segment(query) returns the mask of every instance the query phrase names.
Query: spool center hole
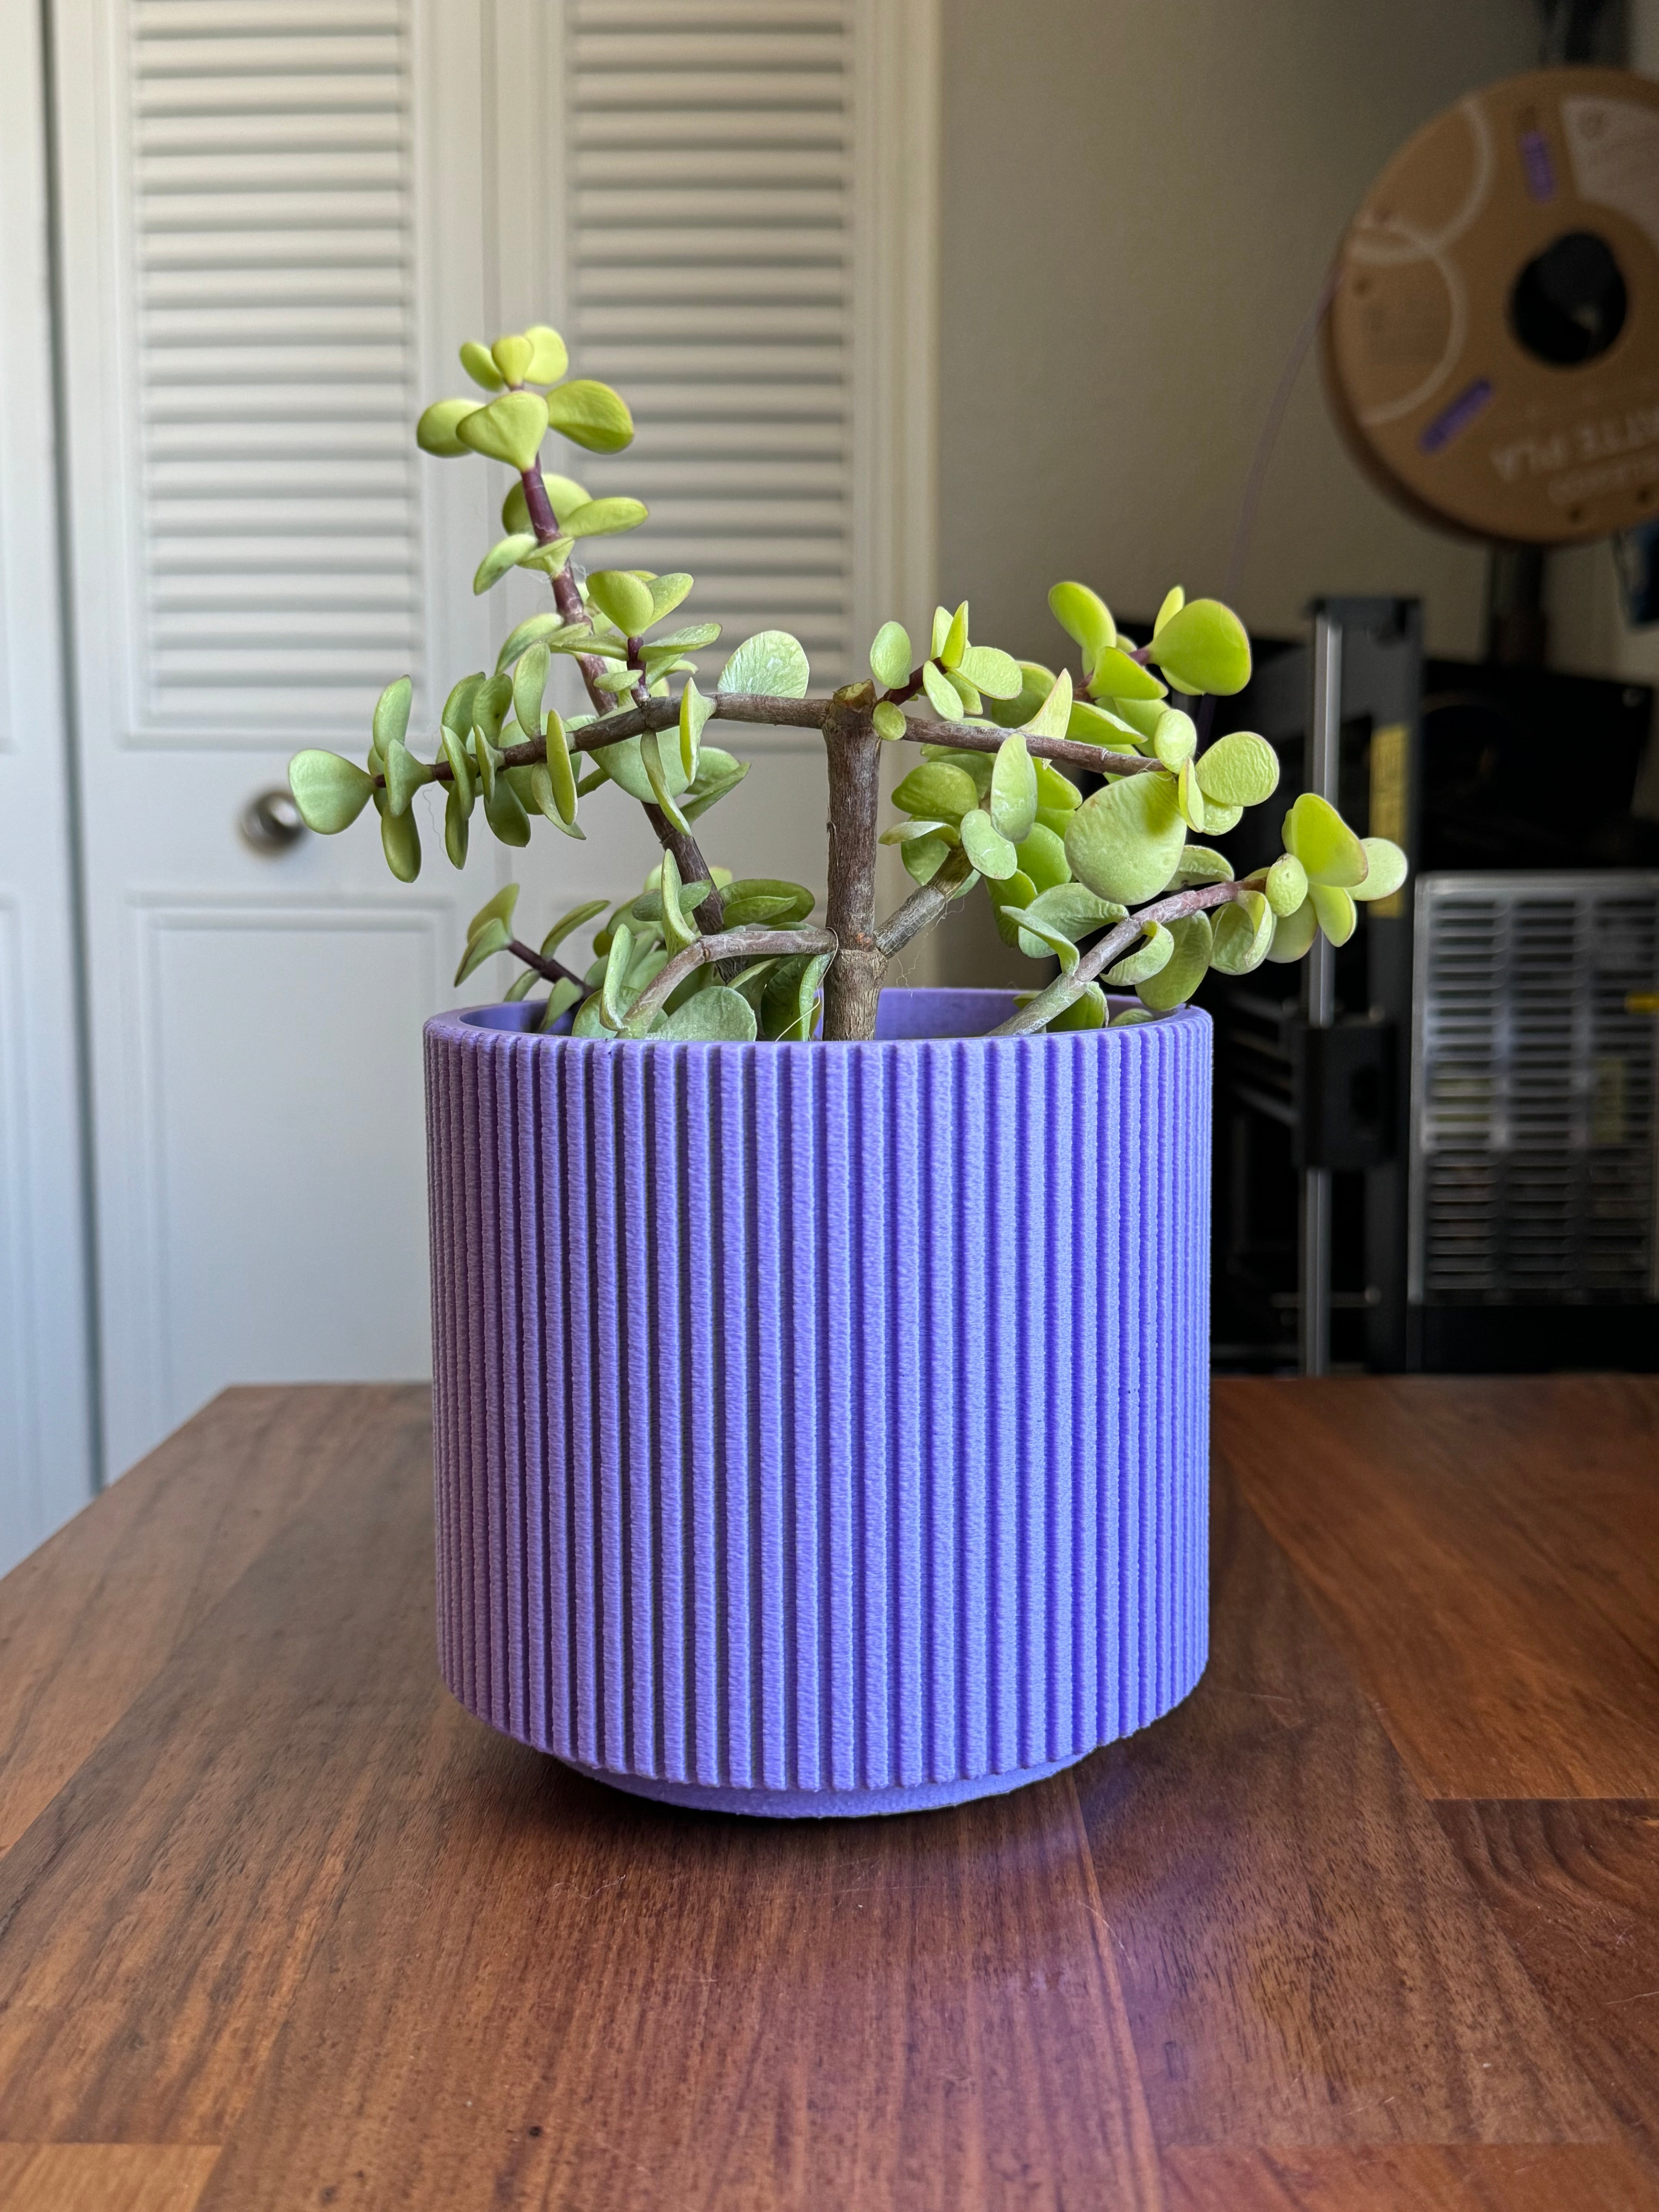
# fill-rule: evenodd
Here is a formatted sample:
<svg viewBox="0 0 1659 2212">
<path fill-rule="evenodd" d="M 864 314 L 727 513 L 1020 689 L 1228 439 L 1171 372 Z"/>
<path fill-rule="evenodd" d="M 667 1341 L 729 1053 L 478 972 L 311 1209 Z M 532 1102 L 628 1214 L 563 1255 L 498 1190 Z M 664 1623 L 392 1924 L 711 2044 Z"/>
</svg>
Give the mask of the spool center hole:
<svg viewBox="0 0 1659 2212">
<path fill-rule="evenodd" d="M 1626 286 L 1612 247 L 1598 234 L 1575 230 L 1560 236 L 1526 264 L 1516 280 L 1510 299 L 1510 318 L 1516 339 L 1531 356 L 1553 366 L 1577 366 L 1595 359 L 1611 348 L 1625 325 L 1628 307 Z"/>
</svg>

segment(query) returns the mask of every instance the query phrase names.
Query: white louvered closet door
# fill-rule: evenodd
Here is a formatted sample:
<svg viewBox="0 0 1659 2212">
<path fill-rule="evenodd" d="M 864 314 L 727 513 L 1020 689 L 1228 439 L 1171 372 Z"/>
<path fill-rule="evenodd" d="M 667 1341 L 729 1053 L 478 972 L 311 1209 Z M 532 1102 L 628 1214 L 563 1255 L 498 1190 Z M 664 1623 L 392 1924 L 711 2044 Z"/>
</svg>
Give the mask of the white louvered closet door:
<svg viewBox="0 0 1659 2212">
<path fill-rule="evenodd" d="M 639 445 L 615 463 L 550 449 L 550 464 L 641 492 L 654 514 L 631 560 L 694 569 L 730 641 L 774 622 L 799 629 L 821 679 L 840 678 L 895 599 L 916 619 L 927 590 L 929 235 L 927 88 L 908 134 L 878 109 L 927 40 L 927 6 L 884 10 L 874 0 L 55 0 L 76 668 L 83 775 L 106 1457 L 115 1473 L 225 1382 L 423 1373 L 428 1365 L 419 1025 L 445 1000 L 465 918 L 506 868 L 483 837 L 463 883 L 432 836 L 415 887 L 388 877 L 372 829 L 259 852 L 238 835 L 238 817 L 307 743 L 362 752 L 379 686 L 410 669 L 422 733 L 450 680 L 484 662 L 527 603 L 528 577 L 475 602 L 471 572 L 495 534 L 493 471 L 418 456 L 409 431 L 421 401 L 465 387 L 454 343 L 544 317 L 566 327 L 577 373 L 615 378 L 636 405 Z M 781 737 L 718 817 L 717 858 L 823 879 L 823 776 L 815 744 Z M 588 802 L 585 846 L 550 837 L 514 860 L 532 907 L 633 886 L 653 854 L 637 809 L 611 792 Z"/>
<path fill-rule="evenodd" d="M 55 8 L 75 636 L 82 773 L 106 1467 L 116 1474 L 224 1384 L 245 1380 L 419 1376 L 428 1370 L 420 1041 L 422 1018 L 444 1002 L 465 921 L 495 879 L 488 851 L 459 878 L 432 852 L 416 886 L 390 878 L 374 830 L 257 849 L 238 830 L 249 801 L 283 787 L 290 753 L 310 743 L 362 753 L 378 689 L 404 669 L 416 678 L 418 727 L 432 727 L 434 688 L 482 658 L 488 641 L 467 585 L 489 520 L 483 472 L 423 468 L 410 433 L 421 399 L 447 383 L 453 331 L 487 327 L 480 23 L 475 0 L 58 0 Z"/>
</svg>

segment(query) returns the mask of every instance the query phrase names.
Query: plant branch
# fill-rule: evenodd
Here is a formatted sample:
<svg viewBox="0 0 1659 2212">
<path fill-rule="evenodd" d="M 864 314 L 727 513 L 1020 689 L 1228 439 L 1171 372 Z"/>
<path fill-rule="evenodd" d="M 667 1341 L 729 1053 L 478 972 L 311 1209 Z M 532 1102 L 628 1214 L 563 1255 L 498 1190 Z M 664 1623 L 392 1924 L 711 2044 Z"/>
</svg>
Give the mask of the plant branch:
<svg viewBox="0 0 1659 2212">
<path fill-rule="evenodd" d="M 647 804 L 644 811 L 662 848 L 672 853 L 684 880 L 712 880 L 712 873 L 694 835 L 675 829 L 659 806 Z M 538 544 L 550 544 L 560 534 L 538 459 L 521 474 L 528 517 Z M 592 622 L 568 564 L 550 578 L 556 608 L 566 624 Z M 613 702 L 597 679 L 606 672 L 605 660 L 596 655 L 575 655 L 590 700 L 601 718 L 605 717 Z M 707 916 L 716 931 L 723 921 L 723 903 L 717 890 L 711 888 L 706 904 Z M 637 641 L 629 640 L 630 661 L 637 652 Z M 633 711 L 645 712 L 643 700 Z M 662 724 L 641 726 L 667 727 L 666 720 Z"/>
<path fill-rule="evenodd" d="M 1115 775 L 1167 769 L 1160 760 L 1136 753 L 1117 753 L 1098 744 L 1068 739 L 1042 737 L 1027 732 L 1027 747 L 1033 757 L 1059 761 Z M 1000 729 L 986 729 L 945 722 L 908 719 L 903 741 L 947 745 L 957 749 L 995 753 L 1012 732 Z"/>
<path fill-rule="evenodd" d="M 825 980 L 823 1034 L 826 1041 L 860 1041 L 872 1037 L 884 957 L 878 945 L 875 888 L 882 742 L 873 726 L 874 687 L 867 682 L 837 692 L 830 700 L 823 726 L 828 757 L 830 803 L 827 924 L 838 949 Z"/>
<path fill-rule="evenodd" d="M 1070 974 L 1062 975 L 1034 997 L 990 1034 L 1000 1036 L 1030 1034 L 1041 1030 L 1076 1000 L 1085 988 L 1144 935 L 1147 924 L 1169 921 L 1225 903 L 1257 887 L 1229 880 L 1170 895 L 1139 909 L 1101 937 L 1082 956 Z"/>
<path fill-rule="evenodd" d="M 671 958 L 633 1001 L 625 1024 L 629 1034 L 644 1034 L 677 988 L 701 966 L 712 963 L 746 963 L 754 959 L 834 952 L 836 949 L 836 939 L 827 930 L 808 929 L 786 931 L 747 925 L 697 939 Z"/>
<path fill-rule="evenodd" d="M 516 939 L 509 939 L 506 950 L 550 983 L 567 980 L 586 990 L 582 978 L 556 958 L 544 955 Z"/>
<path fill-rule="evenodd" d="M 889 918 L 877 933 L 876 945 L 884 958 L 889 958 L 938 921 L 973 878 L 975 872 L 966 853 L 959 846 L 949 854 L 932 879 L 919 887 Z"/>
</svg>

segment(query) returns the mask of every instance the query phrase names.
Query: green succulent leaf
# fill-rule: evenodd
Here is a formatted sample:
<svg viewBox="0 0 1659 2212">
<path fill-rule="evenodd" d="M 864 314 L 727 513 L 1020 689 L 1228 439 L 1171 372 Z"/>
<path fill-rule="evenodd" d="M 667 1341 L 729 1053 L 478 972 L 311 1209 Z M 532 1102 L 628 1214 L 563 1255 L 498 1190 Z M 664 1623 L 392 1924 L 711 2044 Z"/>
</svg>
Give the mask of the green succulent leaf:
<svg viewBox="0 0 1659 2212">
<path fill-rule="evenodd" d="M 690 827 L 676 803 L 676 793 L 685 787 L 682 776 L 676 775 L 674 790 L 671 790 L 658 737 L 654 732 L 646 732 L 639 740 L 641 760 L 656 805 L 676 830 L 687 834 Z M 672 756 L 675 770 L 682 767 L 677 746 Z"/>
<path fill-rule="evenodd" d="M 605 957 L 605 966 L 600 988 L 600 1015 L 607 1029 L 614 1032 L 622 1030 L 631 1000 L 627 992 L 627 978 L 634 959 L 635 942 L 633 932 L 625 921 L 618 921 L 613 929 Z"/>
<path fill-rule="evenodd" d="M 1018 949 L 1029 957 L 1058 957 L 1064 975 L 1070 975 L 1078 965 L 1080 956 L 1077 945 L 1068 933 L 1035 915 L 1036 900 L 1018 909 L 1013 918 L 1013 933 Z"/>
<path fill-rule="evenodd" d="M 1352 936 L 1358 913 L 1352 896 L 1347 889 L 1312 881 L 1309 887 L 1309 904 L 1327 939 L 1334 945 L 1341 946 Z"/>
<path fill-rule="evenodd" d="M 1161 604 L 1154 625 L 1154 639 L 1161 632 L 1173 616 L 1180 611 L 1185 604 L 1185 594 L 1182 586 L 1176 586 L 1170 589 Z"/>
<path fill-rule="evenodd" d="M 380 817 L 383 852 L 392 874 L 404 883 L 413 882 L 419 875 L 422 855 L 416 817 L 412 810 L 398 816 L 388 810 Z"/>
<path fill-rule="evenodd" d="M 1210 966 L 1212 946 L 1212 924 L 1206 913 L 1199 912 L 1179 918 L 1170 926 L 1175 946 L 1170 960 L 1157 975 L 1137 987 L 1142 1006 L 1156 1012 L 1167 1012 L 1188 1000 Z"/>
<path fill-rule="evenodd" d="M 468 853 L 470 806 L 463 804 L 455 787 L 452 785 L 445 806 L 444 831 L 446 854 L 452 865 L 459 870 L 465 867 Z"/>
<path fill-rule="evenodd" d="M 1102 927 L 1127 919 L 1127 910 L 1121 905 L 1100 899 L 1080 884 L 1065 883 L 1041 891 L 1021 909 L 1026 920 L 1041 922 L 1080 945 L 1084 939 Z M 1018 948 L 1031 957 L 1042 957 L 1041 951 L 1022 942 Z"/>
<path fill-rule="evenodd" d="M 522 471 L 534 465 L 547 425 L 547 405 L 539 395 L 526 392 L 508 392 L 462 418 L 456 425 L 456 434 L 469 449 Z"/>
<path fill-rule="evenodd" d="M 625 401 L 607 385 L 591 380 L 576 380 L 559 385 L 547 393 L 544 404 L 547 419 L 554 429 L 568 441 L 591 451 L 607 454 L 624 449 L 634 439 L 634 423 Z"/>
<path fill-rule="evenodd" d="M 1351 896 L 1358 901 L 1370 902 L 1389 897 L 1401 887 L 1408 872 L 1407 857 L 1399 846 L 1386 837 L 1368 837 L 1361 841 L 1368 862 L 1366 875 L 1359 884 L 1351 886 Z"/>
<path fill-rule="evenodd" d="M 1040 759 L 1035 763 L 1039 810 L 1062 811 L 1069 815 L 1081 802 L 1081 795 L 1076 785 L 1050 763 Z"/>
<path fill-rule="evenodd" d="M 1253 972 L 1267 957 L 1275 934 L 1276 917 L 1264 894 L 1254 890 L 1243 893 L 1239 899 L 1218 908 L 1213 913 L 1211 964 L 1221 972 L 1238 976 Z"/>
<path fill-rule="evenodd" d="M 535 351 L 529 339 L 520 333 L 498 337 L 490 349 L 491 356 L 502 380 L 509 386 L 517 386 L 524 382 Z"/>
<path fill-rule="evenodd" d="M 501 772 L 494 777 L 494 788 L 486 794 L 484 805 L 485 817 L 494 835 L 501 842 L 516 848 L 529 844 L 531 835 L 529 818 L 517 789 L 507 773 Z"/>
<path fill-rule="evenodd" d="M 884 623 L 872 642 L 870 652 L 870 669 L 877 684 L 887 689 L 901 688 L 908 683 L 912 669 L 911 642 L 907 630 L 895 620 Z"/>
<path fill-rule="evenodd" d="M 1310 900 L 1304 899 L 1304 902 L 1289 915 L 1276 918 L 1273 941 L 1267 956 L 1270 962 L 1288 965 L 1303 957 L 1310 947 L 1318 927 L 1317 917 Z"/>
<path fill-rule="evenodd" d="M 636 637 L 649 627 L 653 618 L 653 604 L 648 586 L 627 570 L 593 570 L 586 579 L 588 598 L 625 637 Z"/>
<path fill-rule="evenodd" d="M 941 835 L 933 835 L 908 841 L 901 847 L 901 858 L 907 871 L 919 885 L 930 882 L 953 848 L 955 839 L 948 840 Z"/>
<path fill-rule="evenodd" d="M 458 422 L 477 410 L 479 403 L 472 398 L 441 400 L 426 408 L 417 421 L 416 437 L 418 448 L 437 457 L 450 458 L 464 456 L 468 449 L 456 434 Z"/>
<path fill-rule="evenodd" d="M 504 575 L 520 564 L 526 556 L 538 551 L 538 544 L 532 533 L 522 533 L 500 540 L 482 560 L 475 574 L 472 586 L 475 596 L 485 593 Z"/>
<path fill-rule="evenodd" d="M 1024 733 L 1017 732 L 1004 739 L 994 757 L 988 810 L 990 821 L 1002 838 L 1015 846 L 1023 842 L 1035 825 L 1037 804 L 1037 780 Z M 1009 867 L 1000 871 L 981 869 L 980 872 L 1006 874 L 1012 872 L 1012 859 Z"/>
<path fill-rule="evenodd" d="M 1060 738 L 1065 736 L 1069 726 L 1073 704 L 1073 686 L 1069 671 L 1062 669 L 1055 678 L 1049 690 L 1024 726 L 1026 733 L 1044 738 Z"/>
<path fill-rule="evenodd" d="M 562 826 L 574 826 L 577 810 L 577 793 L 574 763 L 563 721 L 556 711 L 550 710 L 545 720 L 546 770 L 556 817 Z"/>
<path fill-rule="evenodd" d="M 1192 718 L 1178 708 L 1162 708 L 1158 712 L 1151 740 L 1152 755 L 1166 767 L 1177 771 L 1194 757 L 1196 744 L 1196 726 Z M 1199 781 L 1206 798 L 1224 796 L 1218 793 L 1211 794 L 1200 772 Z"/>
<path fill-rule="evenodd" d="M 958 834 L 963 847 L 977 873 L 994 880 L 1005 879 L 1016 872 L 1018 863 L 1015 844 L 995 828 L 994 815 L 975 806 L 961 817 Z"/>
<path fill-rule="evenodd" d="M 623 532 L 637 527 L 648 519 L 648 510 L 644 503 L 635 498 L 616 496 L 596 499 L 574 507 L 560 518 L 562 532 L 574 539 Z"/>
<path fill-rule="evenodd" d="M 1206 831 L 1212 836 L 1223 836 L 1236 826 L 1243 813 L 1243 805 L 1237 804 L 1227 805 L 1218 801 L 1206 799 Z"/>
<path fill-rule="evenodd" d="M 412 698 L 412 682 L 406 675 L 386 685 L 379 696 L 373 715 L 373 743 L 384 754 L 390 742 L 404 738 L 410 718 Z"/>
<path fill-rule="evenodd" d="M 1115 715 L 1083 699 L 1073 699 L 1064 734 L 1073 741 L 1097 744 L 1103 749 L 1130 750 L 1137 744 L 1133 732 Z"/>
<path fill-rule="evenodd" d="M 1285 849 L 1302 863 L 1310 884 L 1346 888 L 1363 883 L 1368 872 L 1368 857 L 1362 842 L 1327 800 L 1314 793 L 1303 793 L 1285 816 L 1283 833 Z"/>
<path fill-rule="evenodd" d="M 496 366 L 489 349 L 477 341 L 466 341 L 459 347 L 459 359 L 467 374 L 484 390 L 490 392 L 498 392 L 502 389 L 504 381 Z"/>
<path fill-rule="evenodd" d="M 1154 922 L 1147 925 L 1141 942 L 1107 972 L 1105 981 L 1109 986 L 1133 987 L 1158 975 L 1170 962 L 1176 943 L 1170 931 L 1163 923 Z"/>
<path fill-rule="evenodd" d="M 1085 986 L 1081 993 L 1046 1024 L 1046 1034 L 1054 1034 L 1097 1030 L 1106 1025 L 1109 1011 L 1104 992 L 1097 983 L 1091 982 Z"/>
<path fill-rule="evenodd" d="M 1191 830 L 1201 833 L 1207 828 L 1207 817 L 1202 791 L 1197 781 L 1192 761 L 1182 762 L 1176 778 L 1176 805 L 1182 817 Z"/>
<path fill-rule="evenodd" d="M 1088 684 L 1089 696 L 1097 700 L 1109 698 L 1116 701 L 1150 701 L 1164 699 L 1166 687 L 1146 669 L 1119 647 L 1108 647 L 1095 658 Z"/>
<path fill-rule="evenodd" d="M 473 759 L 464 740 L 453 728 L 446 726 L 440 734 L 442 749 L 452 772 L 451 801 L 457 805 L 464 821 L 470 816 L 477 797 Z"/>
<path fill-rule="evenodd" d="M 757 1026 L 755 1012 L 742 994 L 729 986 L 719 985 L 697 992 L 658 1023 L 650 1033 L 653 1040 L 679 1042 L 745 1043 L 757 1040 Z"/>
<path fill-rule="evenodd" d="M 1071 882 L 1073 874 L 1066 856 L 1063 834 L 1038 823 L 1018 845 L 1018 868 L 1030 879 L 1037 894 Z"/>
<path fill-rule="evenodd" d="M 793 1003 L 788 1018 L 775 1032 L 777 1041 L 783 1042 L 805 1042 L 811 1039 L 819 990 L 834 956 L 825 952 L 809 958 L 790 984 Z M 794 963 L 787 962 L 786 968 L 792 968 Z"/>
<path fill-rule="evenodd" d="M 1242 690 L 1251 674 L 1251 657 L 1248 635 L 1236 614 L 1217 600 L 1201 599 L 1188 602 L 1169 617 L 1153 641 L 1152 654 L 1170 682 L 1177 690 L 1190 696 L 1209 692 L 1227 696 Z"/>
<path fill-rule="evenodd" d="M 728 794 L 749 773 L 750 766 L 717 747 L 704 745 L 701 750 L 697 773 L 682 803 L 682 811 L 687 821 L 695 822 L 702 813 Z"/>
<path fill-rule="evenodd" d="M 963 710 L 960 696 L 948 676 L 935 660 L 930 659 L 923 665 L 922 679 L 926 695 L 940 718 L 950 723 L 961 720 Z"/>
<path fill-rule="evenodd" d="M 542 705 L 550 665 L 550 655 L 544 643 L 533 646 L 520 657 L 514 671 L 512 693 L 514 714 L 521 731 L 529 738 L 542 728 Z"/>
<path fill-rule="evenodd" d="M 1207 749 L 1196 763 L 1197 780 L 1206 799 L 1224 804 L 1249 806 L 1261 803 L 1271 795 L 1279 781 L 1279 755 L 1266 739 L 1251 732 L 1237 731 L 1223 737 Z"/>
<path fill-rule="evenodd" d="M 1001 700 L 991 696 L 988 709 L 989 718 L 1000 726 L 1006 728 L 1025 726 L 1054 687 L 1054 672 L 1036 662 L 1022 661 L 1016 663 L 1021 673 L 1021 689 L 1012 700 Z"/>
<path fill-rule="evenodd" d="M 1164 889 L 1170 890 L 1233 879 L 1233 865 L 1226 857 L 1212 848 L 1189 843 L 1183 847 L 1170 881 Z"/>
<path fill-rule="evenodd" d="M 1155 896 L 1173 873 L 1185 841 L 1186 827 L 1176 803 L 1176 779 L 1164 773 L 1144 773 L 1125 777 L 1091 794 L 1071 817 L 1065 839 L 1065 854 L 1074 875 L 1100 896 L 1133 907 Z"/>
<path fill-rule="evenodd" d="M 1304 903 L 1308 891 L 1308 879 L 1302 864 L 1293 854 L 1285 854 L 1267 870 L 1263 888 L 1267 899 L 1275 915 L 1283 918 L 1294 914 Z"/>
<path fill-rule="evenodd" d="M 1017 700 L 1023 688 L 1024 678 L 1020 664 L 1004 651 L 992 647 L 970 644 L 964 650 L 958 669 L 953 672 L 988 697 L 1003 702 Z"/>
<path fill-rule="evenodd" d="M 697 774 L 702 732 L 712 712 L 712 703 L 699 692 L 694 678 L 688 678 L 681 696 L 678 722 L 680 764 L 688 785 L 693 782 Z"/>
<path fill-rule="evenodd" d="M 882 701 L 874 705 L 872 716 L 872 725 L 878 736 L 888 742 L 903 738 L 908 721 L 902 708 L 892 702 Z"/>
<path fill-rule="evenodd" d="M 1115 646 L 1117 633 L 1109 609 L 1092 589 L 1079 582 L 1066 581 L 1054 585 L 1048 593 L 1049 607 L 1063 630 L 1082 648 L 1086 662 L 1091 665 L 1100 653 Z"/>
<path fill-rule="evenodd" d="M 756 634 L 739 645 L 724 665 L 716 687 L 720 692 L 800 698 L 806 695 L 810 681 L 810 667 L 806 653 L 795 638 L 782 630 L 768 630 Z"/>
<path fill-rule="evenodd" d="M 401 815 L 406 812 L 416 791 L 432 781 L 432 769 L 419 760 L 398 739 L 393 738 L 386 749 L 385 770 L 387 802 L 392 814 Z"/>
<path fill-rule="evenodd" d="M 946 627 L 944 638 L 935 647 L 933 657 L 939 661 L 947 673 L 953 673 L 959 666 L 967 647 L 969 633 L 969 603 L 964 600 L 954 611 Z"/>
<path fill-rule="evenodd" d="M 544 958 L 550 957 L 563 941 L 573 933 L 605 911 L 605 900 L 599 899 L 583 902 L 568 911 L 557 920 L 544 939 L 539 949 Z"/>
<path fill-rule="evenodd" d="M 509 948 L 510 931 L 507 923 L 497 917 L 490 917 L 483 927 L 470 933 L 463 957 L 453 980 L 457 988 L 488 958 Z"/>
<path fill-rule="evenodd" d="M 1109 1025 L 1113 1029 L 1120 1029 L 1154 1023 L 1159 1018 L 1158 1015 L 1143 1007 L 1135 1006 L 1121 1010 L 1113 1015 Z"/>
<path fill-rule="evenodd" d="M 816 903 L 815 894 L 806 886 L 780 878 L 736 878 L 726 886 L 723 894 L 726 924 L 731 928 L 769 923 L 777 927 L 806 919 Z"/>
<path fill-rule="evenodd" d="M 583 1000 L 583 988 L 569 977 L 561 977 L 556 981 L 544 1004 L 538 1027 L 543 1033 L 550 1030 L 563 1014 Z"/>
<path fill-rule="evenodd" d="M 289 788 L 303 821 L 314 831 L 325 835 L 338 834 L 350 825 L 368 805 L 375 789 L 372 775 L 351 762 L 328 750 L 306 750 L 295 756 L 289 766 Z"/>
<path fill-rule="evenodd" d="M 925 762 L 902 777 L 892 793 L 893 804 L 903 813 L 956 822 L 978 805 L 980 794 L 974 778 L 963 769 L 941 762 Z"/>
<path fill-rule="evenodd" d="M 559 331 L 545 325 L 531 325 L 522 334 L 531 345 L 531 356 L 520 380 L 544 386 L 556 383 L 565 375 L 568 363 L 568 350 Z"/>
</svg>

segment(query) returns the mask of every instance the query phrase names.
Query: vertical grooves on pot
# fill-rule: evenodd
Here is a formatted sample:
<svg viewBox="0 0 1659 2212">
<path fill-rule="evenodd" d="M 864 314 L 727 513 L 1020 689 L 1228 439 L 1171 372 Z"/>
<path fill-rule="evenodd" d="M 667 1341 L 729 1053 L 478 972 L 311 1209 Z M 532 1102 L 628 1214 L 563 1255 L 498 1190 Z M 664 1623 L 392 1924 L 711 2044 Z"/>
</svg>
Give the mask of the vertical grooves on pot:
<svg viewBox="0 0 1659 2212">
<path fill-rule="evenodd" d="M 495 1725 L 602 1771 L 743 1791 L 909 1790 L 1042 1765 L 1143 1725 L 1192 1686 L 1205 1656 L 1209 1025 L 1196 1015 L 1126 1030 L 1036 1039 L 917 1041 L 866 1048 L 609 1046 L 437 1020 L 428 1030 L 440 1660 L 456 1695 Z"/>
</svg>

